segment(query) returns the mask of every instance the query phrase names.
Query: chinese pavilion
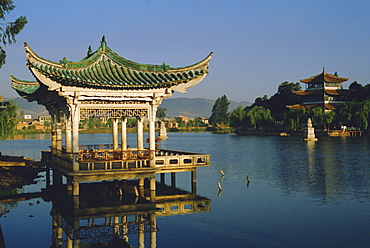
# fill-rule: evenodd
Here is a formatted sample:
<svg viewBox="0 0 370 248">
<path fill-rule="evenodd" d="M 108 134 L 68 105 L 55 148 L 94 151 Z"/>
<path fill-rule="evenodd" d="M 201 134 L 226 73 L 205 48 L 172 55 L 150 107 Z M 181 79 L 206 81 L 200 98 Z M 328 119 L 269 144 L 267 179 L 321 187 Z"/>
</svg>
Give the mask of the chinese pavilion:
<svg viewBox="0 0 370 248">
<path fill-rule="evenodd" d="M 301 82 L 306 84 L 306 90 L 296 91 L 292 92 L 303 97 L 302 103 L 293 105 L 286 106 L 291 109 L 313 108 L 318 107 L 322 108 L 326 112 L 335 109 L 338 104 L 343 104 L 345 101 L 345 97 L 348 91 L 349 90 L 343 89 L 343 83 L 349 79 L 347 78 L 338 77 L 335 72 L 334 75 L 327 73 L 323 70 L 321 74 L 316 75 L 309 78 L 300 80 Z"/>
<path fill-rule="evenodd" d="M 173 68 L 166 64 L 154 65 L 135 63 L 120 56 L 108 47 L 103 35 L 100 47 L 94 52 L 89 48 L 86 56 L 79 61 L 69 61 L 65 58 L 57 62 L 52 62 L 37 55 L 26 43 L 24 44 L 27 60 L 27 66 L 37 81 L 26 81 L 20 80 L 11 75 L 12 88 L 29 101 L 35 101 L 39 104 L 44 105 L 52 117 L 52 133 L 51 152 L 43 154 L 51 156 L 54 182 L 61 181 L 64 175 L 67 179 L 67 185 L 75 196 L 79 194 L 78 182 L 89 181 L 140 178 L 151 178 L 151 189 L 155 188 L 155 174 L 159 173 L 192 170 L 199 166 L 209 166 L 209 155 L 203 155 L 164 150 L 155 150 L 155 125 L 157 108 L 165 98 L 170 97 L 174 91 L 185 93 L 187 89 L 196 85 L 202 81 L 208 73 L 208 66 L 211 59 L 212 53 L 200 62 L 186 67 Z M 79 121 L 91 117 L 98 118 L 111 118 L 113 142 L 108 145 L 95 144 L 79 146 Z M 128 117 L 135 117 L 137 121 L 137 148 L 127 148 L 127 138 L 126 123 Z M 149 148 L 144 148 L 143 124 L 144 117 L 149 120 Z M 121 125 L 121 141 L 119 145 L 119 121 Z M 66 132 L 63 141 L 62 131 Z"/>
</svg>

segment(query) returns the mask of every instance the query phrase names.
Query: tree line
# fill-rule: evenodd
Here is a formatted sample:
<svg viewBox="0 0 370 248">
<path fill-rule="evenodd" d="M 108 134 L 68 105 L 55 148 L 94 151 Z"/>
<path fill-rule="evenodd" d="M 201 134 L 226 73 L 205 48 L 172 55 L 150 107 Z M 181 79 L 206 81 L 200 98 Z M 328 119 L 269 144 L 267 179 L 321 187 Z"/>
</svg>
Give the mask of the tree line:
<svg viewBox="0 0 370 248">
<path fill-rule="evenodd" d="M 0 3 L 0 20 L 3 22 L 0 22 L 0 69 L 6 62 L 6 52 L 3 47 L 4 45 L 11 44 L 16 42 L 16 37 L 23 29 L 27 23 L 26 17 L 22 16 L 13 21 L 6 21 L 6 14 L 14 10 L 15 6 L 12 0 L 2 0 Z M 19 119 L 18 118 L 17 107 L 15 102 L 9 102 L 5 111 L 4 109 L 0 110 L 0 139 L 6 139 L 13 136 L 15 127 L 17 124 Z"/>
<path fill-rule="evenodd" d="M 252 105 L 246 107 L 240 106 L 228 113 L 229 102 L 226 95 L 218 98 L 215 103 L 212 110 L 212 114 L 209 120 L 212 125 L 218 128 L 225 126 L 229 126 L 237 130 L 275 128 L 280 128 L 288 130 L 296 130 L 306 126 L 307 120 L 310 117 L 314 126 L 324 130 L 333 129 L 338 129 L 342 126 L 355 127 L 362 130 L 366 130 L 370 128 L 370 84 L 363 86 L 355 81 L 350 86 L 345 98 L 346 102 L 335 109 L 325 113 L 324 109 L 319 107 L 306 109 L 300 109 L 296 110 L 287 108 L 286 106 L 296 104 L 302 101 L 301 97 L 292 92 L 302 90 L 300 83 L 289 82 L 285 81 L 279 85 L 277 92 L 269 98 L 266 94 L 262 97 L 257 97 Z"/>
</svg>

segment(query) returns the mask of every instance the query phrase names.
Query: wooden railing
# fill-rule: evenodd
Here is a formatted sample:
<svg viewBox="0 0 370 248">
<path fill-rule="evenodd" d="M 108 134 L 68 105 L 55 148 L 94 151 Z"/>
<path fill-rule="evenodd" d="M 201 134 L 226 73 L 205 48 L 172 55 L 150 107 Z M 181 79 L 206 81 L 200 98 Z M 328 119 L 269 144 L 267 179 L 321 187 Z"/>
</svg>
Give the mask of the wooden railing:
<svg viewBox="0 0 370 248">
<path fill-rule="evenodd" d="M 78 154 L 78 162 L 83 163 L 87 162 L 110 161 L 121 161 L 146 160 L 150 160 L 154 158 L 154 151 L 146 150 L 123 150 L 125 151 L 119 150 L 92 150 L 94 151 L 86 150 L 80 150 Z"/>
<path fill-rule="evenodd" d="M 113 161 L 129 161 L 146 160 L 150 160 L 154 158 L 155 151 L 149 150 L 133 150 L 135 149 L 127 150 L 113 150 L 109 149 L 97 150 L 81 150 L 77 153 L 66 152 L 65 150 L 55 149 L 57 148 L 51 148 L 52 154 L 57 156 L 60 158 L 81 163 Z"/>
<path fill-rule="evenodd" d="M 209 154 L 205 154 L 189 152 L 180 151 L 164 149 L 161 149 L 156 151 L 156 157 L 155 161 L 156 167 L 181 167 L 186 166 L 184 167 L 195 166 L 210 166 L 210 156 Z"/>
<path fill-rule="evenodd" d="M 51 148 L 52 160 L 56 162 L 58 166 L 64 167 L 74 171 L 93 170 L 117 170 L 150 167 L 149 161 L 155 162 L 154 163 L 155 168 L 162 170 L 180 170 L 189 168 L 210 166 L 210 155 L 204 154 L 180 151 L 163 149 L 157 150 L 139 150 L 132 148 L 127 150 L 115 149 L 117 150 L 110 149 L 92 150 L 83 149 L 76 153 L 67 152 L 63 149 L 59 149 Z"/>
</svg>

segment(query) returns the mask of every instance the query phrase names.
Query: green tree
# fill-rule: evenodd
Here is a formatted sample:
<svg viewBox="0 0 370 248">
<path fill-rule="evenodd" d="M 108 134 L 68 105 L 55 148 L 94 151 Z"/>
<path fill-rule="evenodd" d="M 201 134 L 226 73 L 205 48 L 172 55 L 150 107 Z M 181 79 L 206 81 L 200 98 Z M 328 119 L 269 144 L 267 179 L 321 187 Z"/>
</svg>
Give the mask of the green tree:
<svg viewBox="0 0 370 248">
<path fill-rule="evenodd" d="M 186 127 L 193 127 L 194 125 L 194 124 L 193 120 L 188 120 L 187 124 L 186 122 Z"/>
<path fill-rule="evenodd" d="M 181 120 L 178 122 L 178 127 L 185 127 L 185 122 Z"/>
<path fill-rule="evenodd" d="M 308 118 L 311 118 L 313 126 L 314 125 L 318 125 L 324 123 L 323 119 L 324 115 L 323 109 L 318 107 L 314 108 L 306 110 L 305 120 L 301 120 L 307 123 Z"/>
<path fill-rule="evenodd" d="M 127 126 L 131 128 L 133 128 L 137 127 L 137 119 L 135 118 L 127 118 Z"/>
<path fill-rule="evenodd" d="M 4 45 L 11 44 L 15 42 L 16 42 L 15 36 L 19 34 L 27 23 L 26 17 L 22 16 L 21 16 L 12 22 L 6 22 L 0 23 L 0 37 L 1 41 L 0 42 Z M 6 21 L 5 16 L 5 14 L 7 14 L 15 8 L 15 7 L 12 0 L 1 0 L 0 3 L 0 18 L 4 21 Z M 0 68 L 5 64 L 6 60 L 6 53 L 2 46 L 0 44 Z"/>
<path fill-rule="evenodd" d="M 295 110 L 291 109 L 290 109 L 284 113 L 284 123 L 287 130 L 295 130 L 301 127 L 301 117 L 302 117 L 304 113 L 304 109 Z"/>
<path fill-rule="evenodd" d="M 51 123 L 49 120 L 45 120 L 43 124 L 45 129 L 46 130 L 50 129 Z"/>
<path fill-rule="evenodd" d="M 295 130 L 303 127 L 306 126 L 308 118 L 311 118 L 313 126 L 314 125 L 318 125 L 323 123 L 323 112 L 322 108 L 314 108 L 312 109 L 304 109 L 294 110 L 290 109 L 284 113 L 284 120 L 285 126 L 287 130 Z"/>
<path fill-rule="evenodd" d="M 250 107 L 245 108 L 249 109 L 255 106 L 261 106 L 266 109 L 270 109 L 272 117 L 277 120 L 280 121 L 284 120 L 284 113 L 288 111 L 286 106 L 298 103 L 300 99 L 298 95 L 294 94 L 293 91 L 298 91 L 302 89 L 299 83 L 294 83 L 286 81 L 278 85 L 278 92 L 276 93 L 268 99 L 267 94 L 262 98 L 260 97 L 256 98 L 255 103 Z"/>
<path fill-rule="evenodd" d="M 205 127 L 208 125 L 201 119 L 203 118 L 198 117 L 196 118 L 195 118 L 194 122 L 194 126 L 197 127 Z"/>
<path fill-rule="evenodd" d="M 285 94 L 289 94 L 293 92 L 291 91 L 298 91 L 302 89 L 300 84 L 299 82 L 295 83 L 289 83 L 288 81 L 284 81 L 286 82 L 281 83 L 278 88 L 278 94 L 282 95 Z"/>
<path fill-rule="evenodd" d="M 357 104 L 357 109 L 353 117 L 353 123 L 356 123 L 355 127 L 356 126 L 357 126 L 364 130 L 367 130 L 369 126 L 369 122 L 370 106 L 370 99 L 368 99 Z"/>
<path fill-rule="evenodd" d="M 163 119 L 162 120 L 166 117 L 166 113 L 164 112 L 168 109 L 164 108 L 158 108 L 156 113 L 156 117 L 159 119 Z"/>
<path fill-rule="evenodd" d="M 100 128 L 102 126 L 101 121 L 101 119 L 99 118 L 89 118 L 87 121 L 86 126 L 87 124 L 87 128 L 91 130 L 91 129 Z"/>
<path fill-rule="evenodd" d="M 330 112 L 325 114 L 324 117 L 324 122 L 326 125 L 326 127 L 329 131 L 330 129 L 330 124 L 333 123 L 336 118 L 336 112 L 334 111 L 330 111 Z"/>
<path fill-rule="evenodd" d="M 224 127 L 224 126 L 229 124 L 229 117 L 228 110 L 230 103 L 228 100 L 226 95 L 222 95 L 224 96 L 218 98 L 215 103 L 212 109 L 212 113 L 209 119 L 210 124 L 214 126 L 220 127 Z"/>
<path fill-rule="evenodd" d="M 353 101 L 348 101 L 343 105 L 336 109 L 336 122 L 338 125 L 339 126 L 346 125 L 350 125 L 350 123 L 352 119 L 352 114 L 354 107 L 356 103 Z"/>
<path fill-rule="evenodd" d="M 264 127 L 268 127 L 270 125 L 274 122 L 274 118 L 271 115 L 271 113 L 269 109 L 266 109 L 261 106 L 255 106 L 249 110 L 246 114 L 249 120 L 249 122 L 254 128 L 258 128 L 259 127 L 260 129 Z"/>
<path fill-rule="evenodd" d="M 0 112 L 0 139 L 5 139 L 12 138 L 14 134 L 14 131 L 20 119 L 19 120 L 18 113 L 18 108 L 15 102 L 10 100 L 9 104 L 5 109 Z"/>
<path fill-rule="evenodd" d="M 237 108 L 233 110 L 230 114 L 230 126 L 236 129 L 241 129 L 245 127 L 246 127 L 246 112 L 243 107 L 244 106 L 238 106 Z"/>
</svg>

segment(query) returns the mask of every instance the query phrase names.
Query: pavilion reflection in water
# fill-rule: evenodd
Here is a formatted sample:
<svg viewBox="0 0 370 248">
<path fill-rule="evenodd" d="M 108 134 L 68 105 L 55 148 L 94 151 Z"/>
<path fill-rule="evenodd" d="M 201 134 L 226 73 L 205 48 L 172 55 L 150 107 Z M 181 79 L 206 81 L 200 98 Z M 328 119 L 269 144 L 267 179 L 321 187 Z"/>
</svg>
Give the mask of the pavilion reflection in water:
<svg viewBox="0 0 370 248">
<path fill-rule="evenodd" d="M 122 180 L 118 181 L 92 182 L 81 184 L 79 197 L 72 195 L 63 184 L 55 185 L 48 185 L 44 193 L 45 201 L 52 201 L 52 247 L 149 247 L 156 247 L 157 239 L 156 233 L 160 230 L 160 225 L 157 221 L 157 216 L 165 216 L 179 214 L 186 214 L 210 211 L 210 199 L 199 196 L 194 192 L 188 192 L 166 184 L 161 177 L 161 182 L 156 182 L 156 191 L 154 196 L 150 189 L 150 180 L 145 180 L 141 186 L 137 180 Z M 145 245 L 145 240 L 151 242 Z"/>
</svg>

